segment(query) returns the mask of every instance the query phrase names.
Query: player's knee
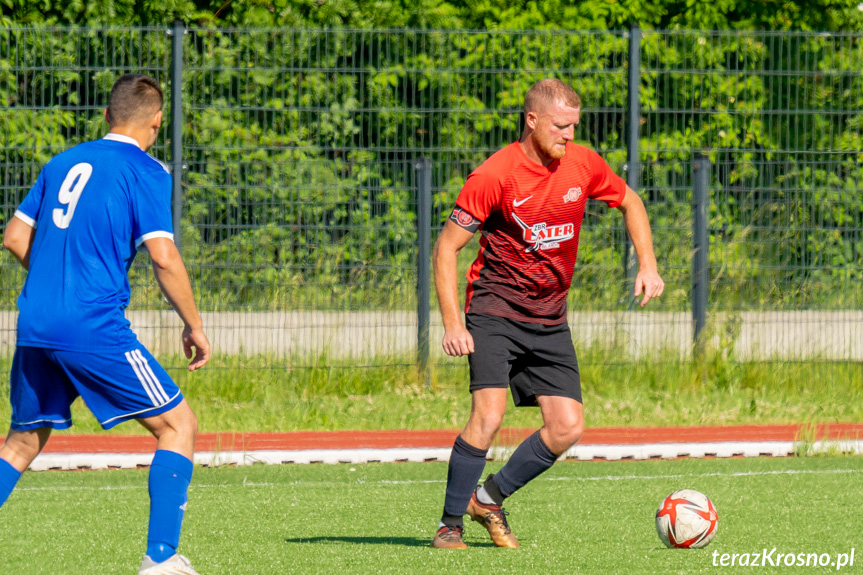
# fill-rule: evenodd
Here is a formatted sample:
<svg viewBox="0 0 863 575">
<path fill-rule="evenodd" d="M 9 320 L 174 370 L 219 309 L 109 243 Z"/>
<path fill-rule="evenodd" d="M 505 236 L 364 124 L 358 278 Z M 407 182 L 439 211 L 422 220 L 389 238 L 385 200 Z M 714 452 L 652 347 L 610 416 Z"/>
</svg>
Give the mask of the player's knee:
<svg viewBox="0 0 863 575">
<path fill-rule="evenodd" d="M 479 421 L 480 427 L 484 435 L 492 437 L 497 434 L 502 423 L 502 415 L 495 413 L 485 413 L 480 416 Z"/>
<path fill-rule="evenodd" d="M 569 431 L 568 438 L 570 445 L 574 445 L 582 438 L 584 431 L 584 422 L 582 419 L 578 419 L 572 426 Z"/>
<path fill-rule="evenodd" d="M 493 441 L 502 423 L 502 416 L 495 413 L 482 413 L 484 414 L 473 413 L 467 427 L 467 435 L 466 439 L 474 446 L 480 448 L 488 448 Z"/>
<path fill-rule="evenodd" d="M 33 432 L 11 432 L 2 446 L 0 446 L 0 455 L 16 468 L 24 468 L 28 467 L 40 452 L 44 442 L 40 442 L 37 433 Z"/>
<path fill-rule="evenodd" d="M 553 426 L 549 429 L 550 435 L 554 446 L 548 446 L 558 452 L 562 452 L 578 442 L 581 438 L 584 432 L 584 421 L 580 418 L 573 418 L 566 421 L 562 421 Z"/>
<path fill-rule="evenodd" d="M 198 421 L 195 415 L 189 407 L 184 403 L 175 410 L 171 415 L 169 423 L 174 432 L 184 437 L 188 437 L 192 438 L 196 437 L 198 430 Z"/>
<path fill-rule="evenodd" d="M 184 417 L 181 424 L 181 429 L 179 431 L 185 436 L 195 438 L 198 432 L 198 422 L 197 418 L 191 410 L 188 410 L 188 413 Z"/>
</svg>

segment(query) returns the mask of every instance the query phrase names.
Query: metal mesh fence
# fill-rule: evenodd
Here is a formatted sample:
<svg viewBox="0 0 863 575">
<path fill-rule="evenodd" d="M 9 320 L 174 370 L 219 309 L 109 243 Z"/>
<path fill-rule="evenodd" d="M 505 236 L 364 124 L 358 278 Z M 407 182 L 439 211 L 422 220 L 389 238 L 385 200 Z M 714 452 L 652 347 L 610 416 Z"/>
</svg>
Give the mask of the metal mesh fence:
<svg viewBox="0 0 863 575">
<path fill-rule="evenodd" d="M 100 138 L 107 130 L 103 114 L 113 82 L 123 73 L 143 73 L 152 76 L 165 86 L 171 56 L 165 28 L 113 28 L 109 30 L 74 28 L 13 29 L 0 30 L 0 224 L 4 227 L 36 179 L 41 168 L 53 156 L 83 141 Z M 15 342 L 16 302 L 25 274 L 9 253 L 3 250 L 0 259 L 0 351 L 3 357 L 10 356 Z M 130 273 L 130 282 L 135 288 L 135 301 L 138 306 L 158 301 L 158 290 L 146 265 L 139 261 Z M 149 153 L 162 160 L 166 159 L 167 148 L 163 132 Z"/>
<path fill-rule="evenodd" d="M 657 243 L 686 236 L 689 216 L 687 203 L 691 195 L 691 157 L 699 152 L 708 155 L 712 163 L 709 215 L 711 284 L 709 304 L 715 332 L 714 341 L 733 348 L 739 356 L 758 359 L 860 359 L 861 292 L 852 288 L 863 267 L 860 121 L 863 117 L 863 97 L 859 72 L 862 56 L 860 35 L 703 32 L 645 34 L 642 55 L 643 154 L 649 161 L 642 177 L 653 220 L 659 225 Z M 667 268 L 684 282 L 691 271 L 691 241 L 657 249 Z"/>
<path fill-rule="evenodd" d="M 667 293 L 646 311 L 635 309 L 625 275 L 623 218 L 600 203 L 588 205 L 569 307 L 577 348 L 618 349 L 607 361 L 623 361 L 657 352 L 665 362 L 687 357 L 691 345 L 692 159 L 699 152 L 710 157 L 711 341 L 749 359 L 861 359 L 861 291 L 855 288 L 863 271 L 863 197 L 860 192 L 863 50 L 860 36 L 780 33 L 649 32 L 640 37 L 640 84 L 629 87 L 627 32 L 520 32 L 190 29 L 184 38 L 182 57 L 183 199 L 181 246 L 217 353 L 263 356 L 269 366 L 356 365 L 357 358 L 412 362 L 417 344 L 417 158 L 432 160 L 432 239 L 444 222 L 467 175 L 491 154 L 519 137 L 523 94 L 533 82 L 553 75 L 576 86 L 585 105 L 576 140 L 599 151 L 618 174 L 626 173 L 627 91 L 637 88 L 641 108 L 639 189 L 647 204 Z M 151 73 L 169 92 L 170 44 L 164 29 L 0 29 L 1 223 L 6 222 L 50 156 L 108 130 L 101 117 L 112 81 L 123 72 Z M 130 318 L 146 344 L 162 355 L 177 351 L 177 322 L 161 298 L 144 261 L 133 268 Z M 7 253 L 0 260 L 0 337 L 7 351 L 14 340 L 14 304 L 23 276 Z M 437 351 L 441 330 L 433 310 L 431 338 L 434 361 L 446 362 Z M 166 161 L 168 129 L 151 153 Z M 476 249 L 470 245 L 459 264 L 465 270 Z"/>
</svg>

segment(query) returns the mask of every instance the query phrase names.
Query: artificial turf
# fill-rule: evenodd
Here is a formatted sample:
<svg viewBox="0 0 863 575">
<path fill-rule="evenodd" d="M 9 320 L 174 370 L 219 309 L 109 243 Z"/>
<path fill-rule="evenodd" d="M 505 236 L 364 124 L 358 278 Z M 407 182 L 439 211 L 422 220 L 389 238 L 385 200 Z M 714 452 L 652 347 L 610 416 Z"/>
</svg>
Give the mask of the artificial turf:
<svg viewBox="0 0 863 575">
<path fill-rule="evenodd" d="M 442 507 L 446 466 L 441 463 L 197 468 L 191 487 L 181 548 L 201 574 L 364 573 L 617 573 L 654 574 L 747 571 L 753 568 L 713 566 L 721 554 L 753 554 L 776 548 L 776 554 L 830 554 L 830 561 L 860 545 L 863 522 L 859 510 L 863 457 L 824 457 L 607 462 L 561 462 L 507 501 L 510 523 L 523 548 L 515 550 L 493 548 L 481 526 L 467 522 L 467 551 L 446 551 L 429 548 Z M 0 572 L 6 574 L 134 573 L 144 548 L 148 504 L 145 469 L 100 471 L 27 473 L 0 513 Z M 661 545 L 654 528 L 654 514 L 661 499 L 680 488 L 697 489 L 709 495 L 719 512 L 719 531 L 713 542 L 703 550 L 668 550 Z M 766 570 L 789 572 L 835 572 L 837 567 L 787 567 L 783 564 Z M 863 558 L 855 555 L 855 564 L 842 570 L 859 570 Z M 502 463 L 492 461 L 486 471 L 495 471 Z"/>
</svg>

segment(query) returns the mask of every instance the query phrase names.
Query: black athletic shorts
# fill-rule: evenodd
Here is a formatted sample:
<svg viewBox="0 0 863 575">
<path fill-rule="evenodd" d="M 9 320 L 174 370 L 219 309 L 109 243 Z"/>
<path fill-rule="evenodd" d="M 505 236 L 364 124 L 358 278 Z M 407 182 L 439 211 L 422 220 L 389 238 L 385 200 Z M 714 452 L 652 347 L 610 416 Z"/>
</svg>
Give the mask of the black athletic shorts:
<svg viewBox="0 0 863 575">
<path fill-rule="evenodd" d="M 466 326 L 474 341 L 475 351 L 468 356 L 470 369 L 470 391 L 486 388 L 503 388 L 510 387 L 515 406 L 537 406 L 536 395 L 542 395 L 568 397 L 582 403 L 579 367 L 567 322 L 551 326 L 513 320 L 501 317 L 475 314 L 466 314 Z"/>
</svg>

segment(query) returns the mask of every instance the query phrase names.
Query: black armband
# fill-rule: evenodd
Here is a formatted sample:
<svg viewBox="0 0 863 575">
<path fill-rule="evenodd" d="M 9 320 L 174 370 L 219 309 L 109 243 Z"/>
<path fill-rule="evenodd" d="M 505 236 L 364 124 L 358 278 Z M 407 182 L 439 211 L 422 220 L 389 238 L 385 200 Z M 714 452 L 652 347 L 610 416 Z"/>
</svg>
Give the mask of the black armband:
<svg viewBox="0 0 863 575">
<path fill-rule="evenodd" d="M 472 233 L 477 231 L 482 223 L 482 222 L 466 211 L 461 208 L 456 206 L 449 217 L 449 219 L 465 230 Z"/>
</svg>

